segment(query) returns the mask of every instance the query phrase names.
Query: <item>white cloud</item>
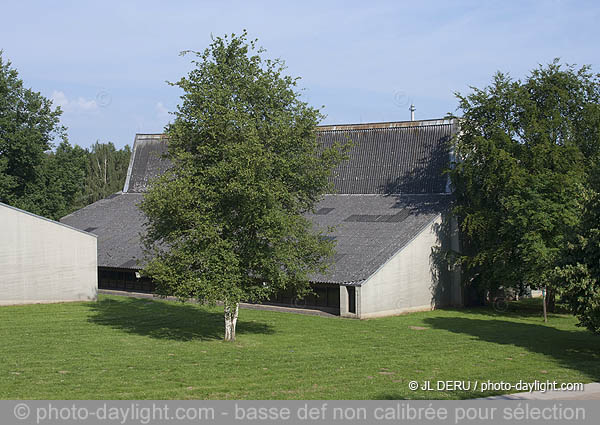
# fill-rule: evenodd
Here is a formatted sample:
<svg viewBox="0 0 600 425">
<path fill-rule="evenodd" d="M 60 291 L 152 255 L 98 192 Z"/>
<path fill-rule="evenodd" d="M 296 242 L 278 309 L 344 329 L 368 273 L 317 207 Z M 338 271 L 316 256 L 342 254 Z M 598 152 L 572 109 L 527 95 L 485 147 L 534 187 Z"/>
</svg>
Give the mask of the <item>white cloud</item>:
<svg viewBox="0 0 600 425">
<path fill-rule="evenodd" d="M 97 108 L 97 104 L 95 100 L 89 100 L 82 97 L 80 97 L 75 101 L 70 102 L 72 107 L 73 105 L 76 109 L 87 110 L 93 110 Z"/>
<path fill-rule="evenodd" d="M 68 99 L 64 92 L 54 90 L 51 97 L 54 106 L 60 106 L 64 112 L 87 112 L 94 111 L 98 109 L 98 105 L 96 101 L 91 99 L 87 99 L 83 97 L 79 97 L 75 99 Z"/>
</svg>

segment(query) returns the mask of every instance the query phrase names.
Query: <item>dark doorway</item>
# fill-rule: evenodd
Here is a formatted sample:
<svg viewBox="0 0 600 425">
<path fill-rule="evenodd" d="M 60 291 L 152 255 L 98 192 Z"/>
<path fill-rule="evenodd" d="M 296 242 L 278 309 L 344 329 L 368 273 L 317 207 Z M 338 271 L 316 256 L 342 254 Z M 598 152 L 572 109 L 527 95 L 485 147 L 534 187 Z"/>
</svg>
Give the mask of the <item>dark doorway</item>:
<svg viewBox="0 0 600 425">
<path fill-rule="evenodd" d="M 356 302 L 355 287 L 353 286 L 347 286 L 346 289 L 347 289 L 348 297 L 348 312 L 351 313 L 356 314 Z"/>
</svg>

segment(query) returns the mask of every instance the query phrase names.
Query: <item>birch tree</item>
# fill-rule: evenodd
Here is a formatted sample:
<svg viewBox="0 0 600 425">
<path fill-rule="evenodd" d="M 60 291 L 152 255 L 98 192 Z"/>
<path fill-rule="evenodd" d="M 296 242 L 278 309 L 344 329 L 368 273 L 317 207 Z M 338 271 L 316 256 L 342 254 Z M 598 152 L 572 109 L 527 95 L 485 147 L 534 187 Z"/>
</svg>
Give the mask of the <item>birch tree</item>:
<svg viewBox="0 0 600 425">
<path fill-rule="evenodd" d="M 156 281 L 158 294 L 176 296 L 183 300 L 194 298 L 203 302 L 224 304 L 225 340 L 234 341 L 240 301 L 262 301 L 277 291 L 292 287 L 301 292 L 307 290 L 309 274 L 324 270 L 333 251 L 332 243 L 311 228 L 311 224 L 303 215 L 330 189 L 328 176 L 343 157 L 343 147 L 321 150 L 316 139 L 316 126 L 323 117 L 318 110 L 301 101 L 296 79 L 286 75 L 283 61 L 263 58 L 264 52 L 244 34 L 216 38 L 204 52 L 184 52 L 193 56 L 194 69 L 173 85 L 183 90 L 182 101 L 174 115 L 174 122 L 167 127 L 168 152 L 173 168 L 153 182 L 140 205 L 147 218 L 145 245 L 149 261 L 143 271 Z"/>
<path fill-rule="evenodd" d="M 117 150 L 112 142 L 104 143 L 97 142 L 89 148 L 88 157 L 87 172 L 85 192 L 86 198 L 86 203 L 92 203 L 104 198 L 122 189 L 126 177 L 131 151 L 128 145 L 121 149 Z"/>
</svg>

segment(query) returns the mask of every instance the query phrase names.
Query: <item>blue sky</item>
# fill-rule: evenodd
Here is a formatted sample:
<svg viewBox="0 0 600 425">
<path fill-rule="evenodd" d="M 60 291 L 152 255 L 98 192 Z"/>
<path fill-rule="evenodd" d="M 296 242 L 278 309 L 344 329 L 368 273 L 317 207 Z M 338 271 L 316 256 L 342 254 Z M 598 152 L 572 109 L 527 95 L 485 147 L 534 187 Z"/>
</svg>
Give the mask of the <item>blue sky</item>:
<svg viewBox="0 0 600 425">
<path fill-rule="evenodd" d="M 556 56 L 568 63 L 592 65 L 595 72 L 600 71 L 600 28 L 600 5 L 595 2 L 539 1 L 458 1 L 454 2 L 400 1 L 237 2 L 225 1 L 156 2 L 146 1 L 112 2 L 13 2 L 3 5 L 0 29 L 0 47 L 27 85 L 63 107 L 62 123 L 67 126 L 70 143 L 87 147 L 96 141 L 111 141 L 120 147 L 132 143 L 135 133 L 161 132 L 179 101 L 180 91 L 164 81 L 175 81 L 190 70 L 189 58 L 177 55 L 182 50 L 202 50 L 209 45 L 211 34 L 239 33 L 244 29 L 266 49 L 268 57 L 280 57 L 286 61 L 290 75 L 300 76 L 305 99 L 314 106 L 325 105 L 326 124 L 408 120 L 410 103 L 416 104 L 416 119 L 438 118 L 456 110 L 455 91 L 467 92 L 470 86 L 482 87 L 488 84 L 495 71 L 502 70 L 519 79 L 539 64 L 546 64 Z"/>
</svg>

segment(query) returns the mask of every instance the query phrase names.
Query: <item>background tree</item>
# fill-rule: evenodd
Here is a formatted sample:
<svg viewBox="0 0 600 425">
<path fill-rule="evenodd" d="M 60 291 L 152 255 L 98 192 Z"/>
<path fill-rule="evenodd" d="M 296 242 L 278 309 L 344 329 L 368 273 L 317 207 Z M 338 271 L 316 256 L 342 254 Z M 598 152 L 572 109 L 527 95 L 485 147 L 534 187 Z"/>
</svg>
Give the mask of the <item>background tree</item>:
<svg viewBox="0 0 600 425">
<path fill-rule="evenodd" d="M 86 205 L 84 198 L 86 169 L 88 152 L 79 146 L 72 146 L 65 140 L 59 144 L 55 150 L 47 153 L 44 162 L 41 185 L 37 193 L 36 199 L 32 199 L 36 206 L 48 217 L 56 220 Z"/>
<path fill-rule="evenodd" d="M 468 96 L 458 95 L 462 112 L 461 131 L 454 144 L 457 160 L 456 166 L 450 172 L 456 192 L 456 211 L 463 233 L 463 262 L 466 280 L 481 288 L 491 290 L 500 287 L 521 287 L 525 285 L 535 288 L 561 289 L 565 282 L 555 271 L 567 258 L 568 245 L 582 218 L 581 193 L 589 185 L 591 165 L 597 160 L 600 147 L 598 136 L 600 129 L 597 110 L 600 97 L 598 78 L 586 67 L 579 69 L 562 65 L 556 60 L 551 64 L 532 71 L 524 81 L 516 81 L 501 73 L 495 75 L 492 85 L 481 90 L 476 88 Z"/>
<path fill-rule="evenodd" d="M 177 296 L 181 299 L 196 298 L 204 302 L 224 302 L 225 340 L 234 340 L 239 301 L 262 301 L 280 289 L 294 287 L 301 292 L 308 289 L 308 277 L 311 272 L 325 269 L 327 258 L 332 254 L 333 244 L 311 228 L 311 223 L 303 216 L 329 188 L 328 175 L 343 156 L 337 147 L 322 151 L 316 140 L 316 126 L 323 115 L 300 100 L 295 78 L 283 75 L 284 65 L 281 60 L 263 59 L 254 41 L 248 43 L 245 31 L 241 36 L 216 38 L 204 52 L 195 52 L 194 69 L 175 84 L 184 91 L 174 122 L 167 127 L 169 156 L 174 166 L 154 183 L 140 204 L 148 219 L 146 245 L 150 260 L 144 272 L 156 280 L 159 294 Z"/>
<path fill-rule="evenodd" d="M 39 201 L 43 196 L 45 178 L 44 174 L 47 156 L 46 152 L 50 150 L 54 139 L 65 140 L 65 129 L 60 124 L 59 119 L 62 112 L 59 108 L 52 109 L 52 102 L 38 93 L 24 87 L 17 71 L 11 67 L 11 63 L 4 60 L 0 50 L 0 201 L 42 215 L 52 215 L 53 211 L 46 211 Z"/>
<path fill-rule="evenodd" d="M 50 100 L 31 90 L 24 88 L 16 70 L 12 68 L 10 62 L 4 62 L 0 50 L 0 201 L 52 219 L 58 219 L 74 211 L 122 189 L 125 181 L 131 150 L 128 145 L 118 151 L 112 143 L 95 143 L 89 150 L 70 145 L 66 137 L 66 128 L 60 125 L 59 119 L 62 113 L 59 107 L 54 109 Z M 55 149 L 54 140 L 59 142 Z"/>
<path fill-rule="evenodd" d="M 584 201 L 585 209 L 584 218 L 574 243 L 570 244 L 570 254 L 562 266 L 557 268 L 557 275 L 564 283 L 561 293 L 561 299 L 579 319 L 578 326 L 583 326 L 595 333 L 600 334 L 600 194 L 596 191 L 587 192 L 587 196 Z"/>
<path fill-rule="evenodd" d="M 85 199 L 86 204 L 95 202 L 123 189 L 124 182 L 126 178 L 131 152 L 130 146 L 126 145 L 123 149 L 117 150 L 112 142 L 102 143 L 96 142 L 89 150 L 86 174 Z"/>
</svg>

